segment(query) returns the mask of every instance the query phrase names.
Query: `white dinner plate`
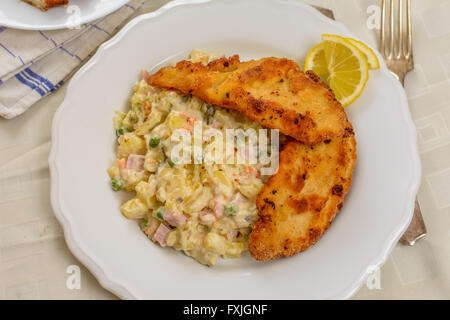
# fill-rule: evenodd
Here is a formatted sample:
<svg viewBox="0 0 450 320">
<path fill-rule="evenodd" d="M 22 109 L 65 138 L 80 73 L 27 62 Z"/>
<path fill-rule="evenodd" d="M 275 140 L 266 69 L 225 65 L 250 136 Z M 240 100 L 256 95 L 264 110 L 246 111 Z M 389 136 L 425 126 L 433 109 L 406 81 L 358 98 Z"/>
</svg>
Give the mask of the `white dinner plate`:
<svg viewBox="0 0 450 320">
<path fill-rule="evenodd" d="M 358 159 L 354 174 L 353 185 L 341 211 L 321 240 L 307 251 L 290 258 L 258 263 L 247 254 L 240 259 L 222 261 L 213 268 L 206 267 L 177 251 L 153 245 L 140 230 L 136 221 L 126 220 L 119 211 L 123 196 L 112 191 L 106 170 L 115 160 L 115 134 L 111 126 L 114 109 L 126 110 L 131 91 L 143 68 L 151 70 L 184 58 L 195 48 L 218 53 L 239 54 L 243 60 L 268 56 L 288 57 L 302 64 L 307 52 L 321 40 L 321 33 L 332 33 L 353 36 L 343 25 L 326 18 L 314 9 L 297 1 L 265 0 L 183 0 L 170 3 L 157 11 L 134 19 L 112 39 L 101 46 L 97 53 L 72 79 L 65 100 L 54 117 L 50 160 L 52 204 L 56 215 L 63 226 L 67 244 L 76 257 L 90 269 L 104 287 L 122 298 L 173 299 L 297 299 L 348 298 L 362 285 L 369 274 L 382 265 L 410 221 L 421 174 L 414 124 L 411 119 L 404 90 L 382 62 L 380 70 L 371 71 L 369 82 L 361 97 L 346 110 L 356 132 Z"/>
<path fill-rule="evenodd" d="M 82 24 L 88 23 L 107 15 L 118 9 L 131 0 L 70 0 L 69 5 L 65 7 L 58 7 L 50 9 L 46 12 L 37 9 L 24 2 L 17 0 L 0 0 L 0 25 L 17 29 L 32 30 L 54 30 L 75 27 Z"/>
</svg>

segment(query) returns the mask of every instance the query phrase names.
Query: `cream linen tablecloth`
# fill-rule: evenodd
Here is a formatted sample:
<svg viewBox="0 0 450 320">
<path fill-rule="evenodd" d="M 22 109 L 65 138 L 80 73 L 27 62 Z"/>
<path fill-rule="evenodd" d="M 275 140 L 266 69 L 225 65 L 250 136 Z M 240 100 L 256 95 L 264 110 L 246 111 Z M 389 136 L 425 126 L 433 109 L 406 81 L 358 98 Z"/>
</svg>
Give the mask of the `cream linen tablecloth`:
<svg viewBox="0 0 450 320">
<path fill-rule="evenodd" d="M 65 244 L 61 228 L 55 218 L 50 205 L 50 182 L 47 161 L 50 148 L 51 125 L 54 112 L 64 99 L 66 86 L 62 86 L 57 92 L 42 100 L 23 115 L 13 120 L 0 119 L 0 299 L 112 299 L 117 298 L 101 287 L 93 276 L 72 255 Z M 418 128 L 421 157 L 423 165 L 423 181 L 419 196 L 429 235 L 413 247 L 397 245 L 381 271 L 370 277 L 370 281 L 354 297 L 358 299 L 450 299 L 450 72 L 450 0 L 412 0 L 416 65 L 415 71 L 407 77 L 406 88 L 413 118 Z M 378 33 L 377 26 L 380 0 L 311 0 L 307 2 L 333 9 L 337 20 L 342 22 L 357 36 L 376 46 Z M 68 289 L 66 283 L 72 264 L 81 267 L 81 289 Z M 137 14 L 153 11 L 169 1 L 161 0 L 148 0 Z"/>
</svg>

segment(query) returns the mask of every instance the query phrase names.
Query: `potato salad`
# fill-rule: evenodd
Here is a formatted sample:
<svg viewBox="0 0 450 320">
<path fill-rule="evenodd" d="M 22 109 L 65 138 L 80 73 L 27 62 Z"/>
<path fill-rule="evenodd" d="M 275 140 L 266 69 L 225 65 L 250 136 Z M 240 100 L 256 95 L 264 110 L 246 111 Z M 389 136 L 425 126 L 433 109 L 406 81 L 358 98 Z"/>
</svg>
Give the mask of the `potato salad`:
<svg viewBox="0 0 450 320">
<path fill-rule="evenodd" d="M 245 163 L 240 164 L 217 163 L 211 155 L 217 148 L 216 137 L 208 136 L 208 129 L 216 129 L 226 135 L 226 129 L 247 129 L 252 128 L 257 131 L 263 127 L 239 113 L 208 104 L 190 95 L 150 86 L 145 80 L 148 74 L 144 71 L 142 80 L 137 83 L 130 101 L 130 109 L 126 114 L 117 110 L 113 121 L 117 139 L 117 158 L 114 165 L 108 169 L 112 190 L 117 191 L 124 190 L 136 195 L 132 199 L 124 203 L 120 209 L 125 218 L 137 220 L 143 233 L 155 243 L 163 247 L 171 247 L 186 254 L 204 265 L 214 266 L 220 258 L 238 258 L 247 249 L 248 237 L 258 217 L 255 201 L 265 182 L 261 174 L 261 165 Z M 200 152 L 191 152 L 192 163 L 186 163 L 173 156 L 173 149 L 180 145 L 180 140 L 172 138 L 175 131 L 189 137 L 194 134 L 194 128 L 201 127 L 203 134 Z M 191 54 L 191 61 L 207 63 L 217 57 L 196 51 Z"/>
</svg>

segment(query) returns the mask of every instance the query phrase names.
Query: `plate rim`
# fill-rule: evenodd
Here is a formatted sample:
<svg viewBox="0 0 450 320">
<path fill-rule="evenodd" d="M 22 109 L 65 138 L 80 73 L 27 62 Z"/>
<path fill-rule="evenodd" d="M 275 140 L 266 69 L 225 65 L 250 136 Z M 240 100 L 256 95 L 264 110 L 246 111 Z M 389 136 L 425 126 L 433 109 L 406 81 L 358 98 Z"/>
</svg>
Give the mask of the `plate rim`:
<svg viewBox="0 0 450 320">
<path fill-rule="evenodd" d="M 41 26 L 37 26 L 33 24 L 17 23 L 6 23 L 0 21 L 0 25 L 10 28 L 21 30 L 34 31 L 48 31 L 68 29 L 68 26 L 65 24 L 45 25 Z M 117 6 L 114 6 L 108 10 L 102 11 L 101 13 L 95 14 L 90 17 L 85 19 L 81 18 L 80 22 L 81 26 L 83 24 L 89 23 L 96 20 L 106 16 L 116 11 L 121 7 L 132 0 L 117 0 L 118 2 Z M 38 10 L 40 9 L 35 9 Z"/>
<path fill-rule="evenodd" d="M 153 12 L 141 15 L 128 22 L 115 36 L 101 45 L 93 57 L 73 76 L 68 85 L 65 98 L 57 110 L 53 119 L 52 128 L 52 142 L 49 163 L 51 182 L 51 205 L 56 216 L 63 228 L 65 240 L 70 250 L 96 278 L 103 287 L 123 299 L 139 299 L 133 294 L 131 289 L 124 286 L 110 276 L 81 247 L 74 238 L 70 221 L 64 216 L 60 201 L 59 186 L 59 174 L 57 161 L 59 140 L 59 121 L 71 98 L 72 89 L 82 77 L 84 73 L 96 64 L 107 51 L 111 47 L 117 44 L 133 28 L 144 21 L 156 18 L 168 12 L 173 8 L 185 5 L 199 5 L 215 1 L 226 1 L 224 0 L 175 0 L 170 2 Z M 420 186 L 422 169 L 419 155 L 417 131 L 410 112 L 406 93 L 400 83 L 390 72 L 378 51 L 370 46 L 376 53 L 380 61 L 380 69 L 390 80 L 398 92 L 401 100 L 400 106 L 403 119 L 407 125 L 409 133 L 409 147 L 411 154 L 414 172 L 407 196 L 404 200 L 404 209 L 400 220 L 386 238 L 367 266 L 357 274 L 348 286 L 333 296 L 325 297 L 325 299 L 349 299 L 360 289 L 370 274 L 384 264 L 392 250 L 412 220 L 415 198 Z M 304 3 L 291 0 L 263 0 L 265 1 L 300 7 L 324 22 L 331 25 L 357 39 L 342 23 L 328 18 L 309 5 Z"/>
</svg>

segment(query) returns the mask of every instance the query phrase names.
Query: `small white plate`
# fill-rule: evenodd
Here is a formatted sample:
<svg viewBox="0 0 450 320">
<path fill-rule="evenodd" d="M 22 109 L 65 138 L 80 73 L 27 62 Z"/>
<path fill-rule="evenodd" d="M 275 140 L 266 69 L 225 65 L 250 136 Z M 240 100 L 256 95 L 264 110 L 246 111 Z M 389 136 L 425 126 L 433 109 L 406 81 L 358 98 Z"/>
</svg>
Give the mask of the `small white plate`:
<svg viewBox="0 0 450 320">
<path fill-rule="evenodd" d="M 355 128 L 358 156 L 352 189 L 332 226 L 318 243 L 307 251 L 290 258 L 267 262 L 258 262 L 245 255 L 240 259 L 223 261 L 213 268 L 207 268 L 178 252 L 152 244 L 139 229 L 136 222 L 126 220 L 120 213 L 121 196 L 111 190 L 106 170 L 115 160 L 115 134 L 112 128 L 113 109 L 126 109 L 132 86 L 138 80 L 141 68 L 151 69 L 184 58 L 194 48 L 230 55 L 236 53 L 243 59 L 271 56 L 288 57 L 302 63 L 308 51 L 321 40 L 321 34 L 330 33 L 352 36 L 343 25 L 326 18 L 314 9 L 297 1 L 265 0 L 183 0 L 170 3 L 156 12 L 136 18 L 111 40 L 101 46 L 97 53 L 72 79 L 65 100 L 54 117 L 52 149 L 50 159 L 52 204 L 56 215 L 63 226 L 67 243 L 74 255 L 92 271 L 104 287 L 123 298 L 172 299 L 297 299 L 348 298 L 363 284 L 367 276 L 384 262 L 410 221 L 421 172 L 416 140 L 416 131 L 410 116 L 404 91 L 382 62 L 380 70 L 371 71 L 371 77 L 362 96 L 346 110 Z"/>
<path fill-rule="evenodd" d="M 28 30 L 54 30 L 68 28 L 87 23 L 107 15 L 111 13 L 127 3 L 130 0 L 70 0 L 68 7 L 60 7 L 49 9 L 46 13 L 24 2 L 17 0 L 0 0 L 0 25 L 13 28 Z"/>
</svg>

